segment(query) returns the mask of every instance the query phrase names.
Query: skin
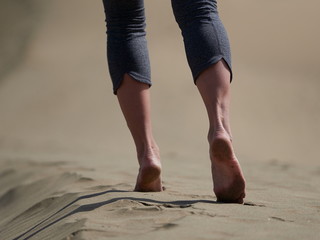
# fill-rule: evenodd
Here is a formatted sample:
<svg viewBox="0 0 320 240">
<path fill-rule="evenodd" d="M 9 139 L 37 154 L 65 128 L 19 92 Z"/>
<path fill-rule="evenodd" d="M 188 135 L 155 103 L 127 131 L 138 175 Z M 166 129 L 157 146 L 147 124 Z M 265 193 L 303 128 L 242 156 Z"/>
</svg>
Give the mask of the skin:
<svg viewBox="0 0 320 240">
<path fill-rule="evenodd" d="M 197 87 L 205 105 L 207 110 L 209 122 L 208 140 L 214 191 L 218 202 L 238 203 L 242 204 L 245 196 L 245 180 L 238 160 L 235 155 L 232 145 L 232 139 L 229 118 L 230 90 L 230 72 L 225 62 L 222 60 L 211 66 L 201 73 L 196 82 Z M 135 143 L 139 165 L 140 166 L 135 187 L 135 191 L 163 191 L 161 179 L 161 165 L 159 149 L 153 137 L 150 113 L 150 97 L 149 86 L 143 83 L 138 82 L 125 73 L 122 84 L 117 92 L 119 103 Z"/>
<path fill-rule="evenodd" d="M 125 118 L 129 129 L 132 135 L 136 147 L 137 157 L 140 166 L 136 184 L 135 191 L 140 191 L 144 192 L 151 191 L 162 191 L 163 189 L 161 179 L 161 166 L 159 149 L 153 137 L 150 113 L 150 93 L 148 85 L 134 80 L 134 79 L 127 74 L 125 74 L 121 85 L 117 92 L 117 95 L 120 106 Z"/>
</svg>

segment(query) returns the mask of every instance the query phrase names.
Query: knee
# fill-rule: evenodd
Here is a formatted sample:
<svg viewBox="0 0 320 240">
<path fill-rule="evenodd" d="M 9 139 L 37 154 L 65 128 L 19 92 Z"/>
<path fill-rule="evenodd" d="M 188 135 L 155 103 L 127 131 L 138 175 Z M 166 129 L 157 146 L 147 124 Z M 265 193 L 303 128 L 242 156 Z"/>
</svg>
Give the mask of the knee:
<svg viewBox="0 0 320 240">
<path fill-rule="evenodd" d="M 118 40 L 122 38 L 127 38 L 140 36 L 145 34 L 145 29 L 146 25 L 145 20 L 145 16 L 143 0 L 104 0 L 104 4 L 106 17 L 107 35 L 114 37 Z"/>
<path fill-rule="evenodd" d="M 191 24 L 195 22 L 200 22 L 211 21 L 217 13 L 217 4 L 216 0 L 210 0 L 212 1 L 204 0 L 171 0 L 173 12 L 177 23 L 178 23 L 180 28 L 183 30 L 184 27 Z"/>
</svg>

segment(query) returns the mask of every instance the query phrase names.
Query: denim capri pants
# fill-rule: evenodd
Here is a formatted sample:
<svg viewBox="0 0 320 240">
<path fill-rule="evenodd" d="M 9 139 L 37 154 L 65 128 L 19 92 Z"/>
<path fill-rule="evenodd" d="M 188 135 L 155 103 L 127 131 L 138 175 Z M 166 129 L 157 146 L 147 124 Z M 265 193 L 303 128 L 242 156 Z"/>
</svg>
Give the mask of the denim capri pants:
<svg viewBox="0 0 320 240">
<path fill-rule="evenodd" d="M 147 84 L 151 86 L 151 79 L 150 64 L 145 31 L 146 24 L 144 6 L 144 0 L 103 0 L 104 8 L 106 17 L 107 37 L 107 55 L 109 71 L 113 84 L 113 90 L 116 95 L 125 74 L 127 74 L 137 81 Z M 226 63 L 230 71 L 230 81 L 232 80 L 231 57 L 230 46 L 227 34 L 218 14 L 216 0 L 171 0 L 173 12 L 182 34 L 188 63 L 195 83 L 200 73 L 212 65 L 223 59 Z"/>
</svg>

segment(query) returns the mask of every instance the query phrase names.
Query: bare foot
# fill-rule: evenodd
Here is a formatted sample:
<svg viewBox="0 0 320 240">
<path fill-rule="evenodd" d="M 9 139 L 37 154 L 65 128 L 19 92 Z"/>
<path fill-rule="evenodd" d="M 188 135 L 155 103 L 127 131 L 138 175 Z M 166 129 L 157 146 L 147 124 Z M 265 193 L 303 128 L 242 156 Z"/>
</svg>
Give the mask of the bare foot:
<svg viewBox="0 0 320 240">
<path fill-rule="evenodd" d="M 140 163 L 140 167 L 135 188 L 134 191 L 145 192 L 159 192 L 164 190 L 161 179 L 161 165 L 158 154 L 152 154 L 153 156 L 150 156 L 151 154 L 148 154 L 149 156 L 145 157 L 139 161 Z"/>
<path fill-rule="evenodd" d="M 229 135 L 226 133 L 218 133 L 210 140 L 210 155 L 212 166 L 212 175 L 214 186 L 214 192 L 217 198 L 217 202 L 238 203 L 242 204 L 245 196 L 245 180 L 239 163 L 234 153 Z"/>
</svg>

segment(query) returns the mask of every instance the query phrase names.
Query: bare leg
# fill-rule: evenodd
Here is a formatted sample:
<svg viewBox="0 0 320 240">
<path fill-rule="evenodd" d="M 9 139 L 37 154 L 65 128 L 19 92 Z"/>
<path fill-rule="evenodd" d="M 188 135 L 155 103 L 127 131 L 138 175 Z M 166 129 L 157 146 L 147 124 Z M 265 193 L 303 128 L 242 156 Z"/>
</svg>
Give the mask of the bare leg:
<svg viewBox="0 0 320 240">
<path fill-rule="evenodd" d="M 141 83 L 133 79 L 129 75 L 125 74 L 123 82 L 117 92 L 118 100 L 126 121 L 134 140 L 137 152 L 137 156 L 140 167 L 135 188 L 135 191 L 163 191 L 161 180 L 161 167 L 159 149 L 153 137 L 150 114 L 150 100 L 149 87 L 147 84 Z"/>
<path fill-rule="evenodd" d="M 201 73 L 196 83 L 199 91 L 205 104 L 208 114 L 210 126 L 208 135 L 208 139 L 210 148 L 210 156 L 212 167 L 212 174 L 214 186 L 214 190 L 218 201 L 227 202 L 243 203 L 243 199 L 245 196 L 245 180 L 239 163 L 235 155 L 232 145 L 231 131 L 229 121 L 230 84 L 230 73 L 224 61 L 221 60 Z"/>
</svg>

